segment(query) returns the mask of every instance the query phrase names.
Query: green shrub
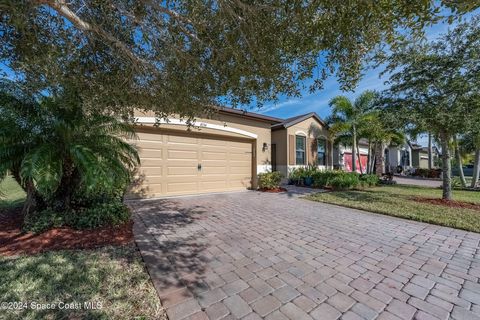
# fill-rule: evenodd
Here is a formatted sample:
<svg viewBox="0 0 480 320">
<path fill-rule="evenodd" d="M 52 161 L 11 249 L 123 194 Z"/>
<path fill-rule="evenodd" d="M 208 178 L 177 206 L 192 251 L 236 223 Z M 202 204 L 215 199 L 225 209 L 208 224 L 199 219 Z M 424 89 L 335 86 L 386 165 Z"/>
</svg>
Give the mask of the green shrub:
<svg viewBox="0 0 480 320">
<path fill-rule="evenodd" d="M 413 174 L 415 176 L 426 178 L 440 178 L 441 174 L 441 170 L 439 169 L 431 169 L 417 168 Z"/>
<path fill-rule="evenodd" d="M 52 228 L 56 228 L 61 227 L 65 225 L 64 216 L 60 213 L 50 208 L 45 209 L 45 210 L 35 213 L 30 214 L 26 216 L 23 226 L 23 231 L 37 233 L 41 233 Z"/>
<path fill-rule="evenodd" d="M 321 170 L 316 167 L 317 166 L 307 165 L 309 166 L 304 166 L 292 169 L 289 174 L 289 179 L 293 184 L 297 184 L 298 185 L 302 184 L 305 178 L 312 178 L 314 181 L 314 176 Z"/>
<path fill-rule="evenodd" d="M 303 173 L 304 169 L 301 167 L 297 168 L 295 168 L 290 171 L 288 176 L 291 183 L 296 184 L 300 184 L 301 181 L 303 177 Z"/>
<path fill-rule="evenodd" d="M 26 232 L 41 233 L 50 229 L 68 226 L 74 229 L 92 229 L 108 225 L 113 226 L 122 224 L 126 222 L 130 219 L 130 213 L 128 208 L 122 203 L 117 201 L 108 203 L 97 203 L 94 207 L 71 210 L 64 212 L 58 212 L 51 208 L 48 208 L 35 214 L 29 214 L 24 222 L 23 229 Z"/>
<path fill-rule="evenodd" d="M 73 228 L 78 229 L 92 229 L 104 226 L 114 226 L 122 224 L 126 222 L 130 219 L 130 213 L 128 208 L 121 202 L 112 202 L 108 203 L 99 203 L 94 207 L 77 210 L 68 215 L 66 219 L 67 224 Z"/>
<path fill-rule="evenodd" d="M 378 176 L 373 174 L 365 174 L 360 176 L 360 183 L 362 187 L 371 187 L 376 186 L 378 185 L 380 181 Z"/>
<path fill-rule="evenodd" d="M 334 190 L 347 190 L 352 189 L 358 186 L 360 182 L 359 176 L 357 173 L 345 172 L 339 171 L 334 177 L 329 180 L 328 185 Z"/>
<path fill-rule="evenodd" d="M 281 182 L 282 176 L 283 175 L 279 172 L 275 171 L 274 172 L 260 173 L 258 176 L 258 184 L 260 189 L 274 189 L 279 187 Z"/>
<path fill-rule="evenodd" d="M 379 178 L 375 175 L 364 175 L 360 176 L 358 173 L 352 172 L 347 172 L 339 170 L 320 170 L 315 167 L 300 167 L 291 171 L 290 178 L 294 183 L 298 183 L 303 179 L 307 177 L 313 177 L 313 186 L 319 188 L 330 187 L 335 190 L 344 190 L 356 188 L 357 186 L 368 187 L 379 185 Z"/>
<path fill-rule="evenodd" d="M 342 171 L 327 170 L 323 170 L 325 171 L 318 171 L 313 174 L 313 185 L 314 187 L 318 187 L 320 188 L 328 186 L 331 179 L 339 174 Z"/>
</svg>

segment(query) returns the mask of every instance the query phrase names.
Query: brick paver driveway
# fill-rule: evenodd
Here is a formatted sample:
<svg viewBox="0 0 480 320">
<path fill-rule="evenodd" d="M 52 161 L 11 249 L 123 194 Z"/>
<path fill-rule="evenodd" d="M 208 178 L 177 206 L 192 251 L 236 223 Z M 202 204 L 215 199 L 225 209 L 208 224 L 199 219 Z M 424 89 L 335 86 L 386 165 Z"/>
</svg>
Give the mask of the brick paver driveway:
<svg viewBox="0 0 480 320">
<path fill-rule="evenodd" d="M 133 204 L 137 212 L 135 228 L 136 238 L 167 313 L 170 319 L 338 319 L 480 319 L 480 271 L 479 234 L 383 216 L 300 199 L 283 194 L 269 194 L 254 192 L 239 193 L 137 202 Z"/>
</svg>

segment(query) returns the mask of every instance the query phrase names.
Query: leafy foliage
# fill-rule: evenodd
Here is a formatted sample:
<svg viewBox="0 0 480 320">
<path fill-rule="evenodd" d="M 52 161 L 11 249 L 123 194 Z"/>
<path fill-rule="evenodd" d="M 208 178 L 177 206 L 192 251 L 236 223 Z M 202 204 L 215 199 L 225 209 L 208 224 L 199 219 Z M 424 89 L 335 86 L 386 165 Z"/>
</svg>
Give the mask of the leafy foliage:
<svg viewBox="0 0 480 320">
<path fill-rule="evenodd" d="M 480 91 L 480 46 L 480 17 L 475 17 L 470 22 L 459 24 L 456 28 L 441 36 L 438 40 L 430 42 L 414 42 L 408 43 L 391 55 L 386 71 L 390 76 L 391 87 L 385 92 L 383 101 L 385 108 L 394 114 L 399 124 L 409 127 L 413 131 L 428 131 L 439 137 L 442 146 L 443 184 L 443 199 L 451 200 L 451 165 L 450 142 L 455 135 L 467 132 L 470 126 L 472 116 L 480 114 L 480 105 L 479 101 Z"/>
<path fill-rule="evenodd" d="M 289 177 L 294 184 L 301 184 L 303 179 L 310 177 L 313 179 L 313 186 L 317 188 L 331 188 L 334 190 L 344 190 L 353 189 L 357 187 L 372 187 L 378 185 L 380 179 L 375 175 L 360 175 L 355 172 L 347 172 L 339 170 L 321 170 L 315 167 L 305 168 L 300 167 L 291 171 Z"/>
<path fill-rule="evenodd" d="M 130 211 L 122 202 L 109 202 L 107 203 L 99 203 L 92 207 L 79 210 L 77 210 L 66 216 L 66 224 L 71 227 L 77 229 L 93 229 L 104 226 L 113 226 L 120 225 L 126 222 L 130 219 Z"/>
<path fill-rule="evenodd" d="M 373 174 L 365 174 L 360 176 L 360 184 L 364 187 L 373 187 L 379 185 L 380 181 L 379 177 L 377 175 Z"/>
<path fill-rule="evenodd" d="M 333 98 L 329 103 L 332 110 L 332 114 L 327 121 L 330 125 L 330 132 L 335 138 L 335 143 L 340 144 L 347 145 L 352 147 L 352 170 L 356 172 L 357 156 L 358 151 L 357 148 L 358 141 L 361 136 L 359 131 L 364 124 L 371 115 L 376 101 L 377 94 L 372 91 L 365 91 L 353 102 L 345 96 L 338 96 Z"/>
<path fill-rule="evenodd" d="M 48 230 L 53 228 L 57 228 L 65 226 L 65 215 L 56 211 L 51 208 L 47 208 L 38 212 L 34 215 L 26 215 L 23 226 L 23 231 L 28 232 L 37 233 L 41 233 Z"/>
<path fill-rule="evenodd" d="M 329 74 L 336 73 L 344 89 L 352 89 L 358 81 L 364 58 L 374 51 L 380 50 L 382 41 L 394 48 L 403 40 L 405 29 L 418 36 L 423 27 L 442 18 L 441 9 L 452 8 L 451 20 L 475 8 L 471 1 L 412 1 L 391 0 L 372 5 L 368 2 L 296 1 L 281 0 L 259 1 L 127 1 L 123 0 L 83 1 L 50 0 L 40 1 L 24 1 L 8 0 L 2 2 L 2 18 L 0 22 L 0 61 L 8 66 L 37 92 L 54 92 L 69 87 L 78 92 L 85 108 L 92 110 L 115 110 L 117 114 L 130 114 L 134 107 L 156 111 L 160 117 L 174 113 L 186 118 L 190 118 L 214 109 L 213 105 L 226 100 L 236 105 L 275 99 L 279 94 L 298 95 L 302 80 L 313 78 L 311 90 L 319 89 Z"/>
<path fill-rule="evenodd" d="M 335 170 L 327 170 L 321 171 L 319 170 L 313 174 L 313 186 L 315 187 L 322 188 L 330 185 L 330 180 L 336 176 L 337 176 L 339 171 Z"/>
<path fill-rule="evenodd" d="M 72 99 L 75 95 L 68 92 L 47 98 L 35 99 L 10 82 L 2 80 L 0 87 L 0 178 L 11 172 L 17 181 L 29 194 L 33 193 L 42 200 L 44 206 L 59 211 L 70 208 L 75 193 L 80 194 L 84 197 L 105 197 L 118 200 L 123 197 L 123 193 L 130 180 L 132 172 L 139 163 L 137 151 L 126 139 L 135 139 L 135 134 L 132 126 L 113 116 L 100 113 L 88 112 L 83 109 L 80 101 Z"/>
<path fill-rule="evenodd" d="M 260 189 L 266 189 L 266 190 L 270 189 L 274 189 L 279 187 L 281 182 L 282 176 L 281 172 L 275 171 L 273 172 L 260 173 L 258 176 L 258 184 Z"/>
<path fill-rule="evenodd" d="M 105 203 L 97 203 L 93 206 L 85 208 L 75 209 L 71 209 L 67 212 L 59 212 L 51 208 L 45 209 L 32 215 L 27 215 L 22 229 L 27 232 L 41 233 L 52 228 L 57 228 L 67 226 L 76 229 L 93 229 L 105 226 L 113 226 L 120 225 L 127 222 L 130 218 L 130 211 L 124 204 L 118 201 L 112 201 Z"/>
<path fill-rule="evenodd" d="M 346 190 L 353 189 L 359 185 L 360 183 L 359 174 L 351 172 L 353 173 L 342 172 L 341 171 L 333 177 L 328 181 L 329 185 L 328 186 L 332 188 L 334 190 Z"/>
<path fill-rule="evenodd" d="M 413 172 L 413 176 L 416 176 L 426 178 L 440 178 L 442 171 L 438 169 L 430 169 L 418 168 Z"/>
</svg>

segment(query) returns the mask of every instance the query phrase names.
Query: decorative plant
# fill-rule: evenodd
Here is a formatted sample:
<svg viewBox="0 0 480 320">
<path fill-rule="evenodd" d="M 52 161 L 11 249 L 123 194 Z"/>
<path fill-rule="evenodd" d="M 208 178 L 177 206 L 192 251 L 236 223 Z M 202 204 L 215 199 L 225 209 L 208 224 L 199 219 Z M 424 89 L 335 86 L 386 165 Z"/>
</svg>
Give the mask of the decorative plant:
<svg viewBox="0 0 480 320">
<path fill-rule="evenodd" d="M 68 213 L 70 209 L 75 209 L 78 199 L 86 206 L 112 199 L 120 202 L 124 191 L 130 180 L 132 171 L 140 163 L 136 148 L 125 140 L 136 138 L 132 126 L 111 115 L 84 111 L 75 93 L 63 92 L 57 96 L 39 97 L 31 96 L 9 81 L 0 81 L 0 181 L 9 171 L 27 194 L 27 198 L 24 209 L 25 214 L 50 208 L 58 212 Z M 95 198 L 95 201 L 87 201 L 86 198 Z"/>
<path fill-rule="evenodd" d="M 279 172 L 275 171 L 274 172 L 260 173 L 258 176 L 258 182 L 259 188 L 263 190 L 267 190 L 276 189 L 280 187 L 281 180 L 283 175 Z"/>
</svg>

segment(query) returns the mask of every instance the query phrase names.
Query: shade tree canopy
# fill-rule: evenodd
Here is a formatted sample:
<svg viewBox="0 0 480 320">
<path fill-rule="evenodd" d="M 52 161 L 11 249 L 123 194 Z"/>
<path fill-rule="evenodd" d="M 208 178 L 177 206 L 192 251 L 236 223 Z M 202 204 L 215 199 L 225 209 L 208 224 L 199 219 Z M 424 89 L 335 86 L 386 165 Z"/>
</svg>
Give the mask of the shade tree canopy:
<svg viewBox="0 0 480 320">
<path fill-rule="evenodd" d="M 326 76 L 336 74 L 343 89 L 352 89 L 359 80 L 364 59 L 382 44 L 394 49 L 402 41 L 405 33 L 420 34 L 423 27 L 440 19 L 457 17 L 477 6 L 473 1 L 419 1 L 391 0 L 374 3 L 361 1 L 301 1 L 279 0 L 260 1 L 222 0 L 218 1 L 92 0 L 20 0 L 6 0 L 1 3 L 0 36 L 0 61 L 34 92 L 49 94 L 60 94 L 66 89 L 76 93 L 84 108 L 112 111 L 124 115 L 131 114 L 133 108 L 154 110 L 159 117 L 175 113 L 188 118 L 210 111 L 213 105 L 225 100 L 236 106 L 276 99 L 280 94 L 299 95 L 306 80 L 310 79 L 309 90 L 320 89 Z M 443 14 L 449 10 L 448 18 Z"/>
<path fill-rule="evenodd" d="M 470 22 L 460 24 L 433 42 L 409 43 L 390 56 L 386 71 L 390 76 L 390 88 L 385 91 L 383 102 L 386 109 L 390 110 L 395 116 L 399 124 L 414 131 L 429 128 L 429 131 L 439 138 L 442 146 L 442 159 L 444 183 L 443 199 L 451 200 L 451 184 L 450 143 L 456 135 L 467 132 L 473 123 L 478 123 L 479 105 L 476 101 L 480 91 L 480 17 L 475 17 Z"/>
</svg>

